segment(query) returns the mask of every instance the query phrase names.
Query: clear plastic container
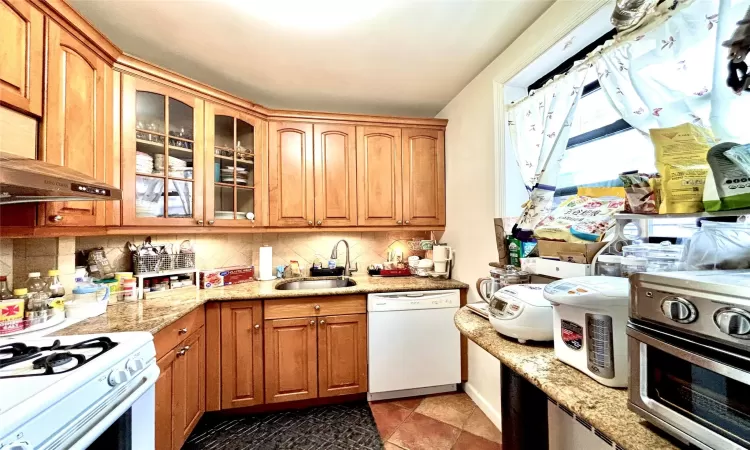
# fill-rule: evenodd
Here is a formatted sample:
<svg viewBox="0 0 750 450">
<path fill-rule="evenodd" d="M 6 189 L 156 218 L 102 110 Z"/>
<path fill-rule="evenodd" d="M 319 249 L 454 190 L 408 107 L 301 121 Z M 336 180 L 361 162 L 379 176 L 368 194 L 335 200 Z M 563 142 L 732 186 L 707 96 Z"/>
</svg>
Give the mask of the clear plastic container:
<svg viewBox="0 0 750 450">
<path fill-rule="evenodd" d="M 63 297 L 65 294 L 65 290 L 59 278 L 59 270 L 48 270 L 48 277 L 49 277 L 45 286 L 45 291 L 50 298 L 54 298 Z"/>
<path fill-rule="evenodd" d="M 41 319 L 46 318 L 47 315 L 49 295 L 45 291 L 46 283 L 41 278 L 41 272 L 31 272 L 26 282 L 26 288 L 28 292 L 26 296 L 26 317 L 32 319 Z"/>
<path fill-rule="evenodd" d="M 621 258 L 621 277 L 628 277 L 634 273 L 645 272 L 647 271 L 648 261 L 645 257 L 628 256 Z"/>
<path fill-rule="evenodd" d="M 596 275 L 610 276 L 615 277 L 621 277 L 621 261 L 622 257 L 618 255 L 599 255 L 597 259 L 596 271 Z"/>
</svg>

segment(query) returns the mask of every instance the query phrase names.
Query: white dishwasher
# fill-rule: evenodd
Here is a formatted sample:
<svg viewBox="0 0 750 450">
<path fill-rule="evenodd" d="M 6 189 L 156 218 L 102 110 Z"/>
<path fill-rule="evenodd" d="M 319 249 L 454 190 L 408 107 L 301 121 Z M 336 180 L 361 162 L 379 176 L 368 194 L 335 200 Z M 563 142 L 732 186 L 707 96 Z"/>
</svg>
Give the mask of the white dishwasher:
<svg viewBox="0 0 750 450">
<path fill-rule="evenodd" d="M 460 305 L 460 295 L 458 290 L 441 290 L 410 292 L 369 294 L 367 303 L 368 317 L 368 400 L 379 400 L 454 391 L 461 381 L 460 334 L 454 323 L 454 316 Z"/>
</svg>

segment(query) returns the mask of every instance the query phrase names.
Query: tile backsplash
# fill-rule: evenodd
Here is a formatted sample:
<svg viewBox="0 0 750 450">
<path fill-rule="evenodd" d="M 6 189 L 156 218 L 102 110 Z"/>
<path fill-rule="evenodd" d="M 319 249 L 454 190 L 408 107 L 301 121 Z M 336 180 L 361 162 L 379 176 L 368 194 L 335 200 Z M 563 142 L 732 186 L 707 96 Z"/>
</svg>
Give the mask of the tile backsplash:
<svg viewBox="0 0 750 450">
<path fill-rule="evenodd" d="M 389 250 L 397 250 L 409 255 L 409 241 L 413 239 L 430 239 L 430 232 L 399 231 L 395 232 L 360 232 L 342 233 L 326 232 L 304 233 L 270 233 L 203 235 L 166 234 L 152 236 L 152 243 L 170 243 L 177 250 L 183 240 L 190 240 L 196 252 L 196 263 L 199 269 L 252 264 L 257 266 L 259 249 L 263 244 L 273 247 L 273 266 L 287 264 L 291 260 L 296 260 L 307 268 L 311 266 L 316 256 L 325 262 L 329 259 L 334 244 L 342 238 L 349 242 L 351 263 L 359 265 L 360 273 L 365 272 L 367 265 L 383 262 Z M 21 287 L 30 271 L 41 271 L 44 275 L 48 269 L 58 268 L 61 273 L 61 279 L 67 288 L 72 288 L 75 268 L 75 252 L 100 247 L 104 248 L 109 261 L 115 271 L 132 271 L 131 256 L 126 244 L 130 242 L 139 245 L 145 240 L 145 235 L 130 236 L 99 236 L 68 238 L 0 239 L 0 274 L 7 274 Z M 340 245 L 338 256 L 339 263 L 343 266 L 345 255 L 344 246 Z"/>
</svg>

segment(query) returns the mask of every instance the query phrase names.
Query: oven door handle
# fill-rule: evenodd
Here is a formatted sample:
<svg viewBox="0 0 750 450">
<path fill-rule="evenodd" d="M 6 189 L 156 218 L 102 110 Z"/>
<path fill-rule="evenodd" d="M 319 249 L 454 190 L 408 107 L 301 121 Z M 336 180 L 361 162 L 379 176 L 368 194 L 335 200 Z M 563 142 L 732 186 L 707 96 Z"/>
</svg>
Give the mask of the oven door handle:
<svg viewBox="0 0 750 450">
<path fill-rule="evenodd" d="M 750 373 L 733 367 L 721 362 L 706 357 L 697 353 L 685 350 L 664 341 L 640 330 L 640 328 L 666 335 L 672 338 L 679 339 L 679 337 L 640 326 L 636 328 L 629 325 L 627 329 L 627 334 L 639 341 L 660 350 L 673 355 L 688 362 L 745 384 L 750 384 Z M 702 344 L 699 345 L 710 350 L 722 353 L 750 361 L 750 359 L 742 355 L 734 354 L 722 349 Z"/>
<path fill-rule="evenodd" d="M 133 391 L 120 403 L 103 417 L 97 421 L 95 425 L 78 438 L 68 450 L 84 450 L 102 434 L 113 423 L 130 409 L 133 405 L 143 394 L 154 386 L 160 374 L 159 367 L 155 364 L 151 367 L 138 375 L 140 380 L 137 388 Z"/>
</svg>

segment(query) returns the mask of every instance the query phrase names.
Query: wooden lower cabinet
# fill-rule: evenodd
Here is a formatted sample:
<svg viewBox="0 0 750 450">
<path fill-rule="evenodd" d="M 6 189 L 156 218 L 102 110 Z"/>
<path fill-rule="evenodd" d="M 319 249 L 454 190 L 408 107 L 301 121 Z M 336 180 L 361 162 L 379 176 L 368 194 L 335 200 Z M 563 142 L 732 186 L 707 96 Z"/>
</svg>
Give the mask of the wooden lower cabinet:
<svg viewBox="0 0 750 450">
<path fill-rule="evenodd" d="M 318 397 L 327 397 L 350 394 L 362 393 L 367 391 L 367 325 L 366 314 L 356 314 L 324 317 L 318 321 Z"/>
<path fill-rule="evenodd" d="M 297 318 L 293 319 L 277 319 L 265 321 L 265 391 L 266 403 L 273 403 L 311 399 L 317 397 L 317 321 L 313 318 Z"/>
<path fill-rule="evenodd" d="M 173 349 L 159 359 L 157 363 L 161 372 L 155 384 L 155 450 L 171 450 L 175 448 L 173 444 L 172 422 L 173 412 L 172 401 L 174 374 L 173 365 L 175 358 L 175 351 Z"/>
<path fill-rule="evenodd" d="M 252 406 L 262 404 L 264 400 L 263 385 L 263 314 L 261 301 L 240 301 L 221 304 L 220 338 L 221 342 L 221 409 Z"/>
</svg>

